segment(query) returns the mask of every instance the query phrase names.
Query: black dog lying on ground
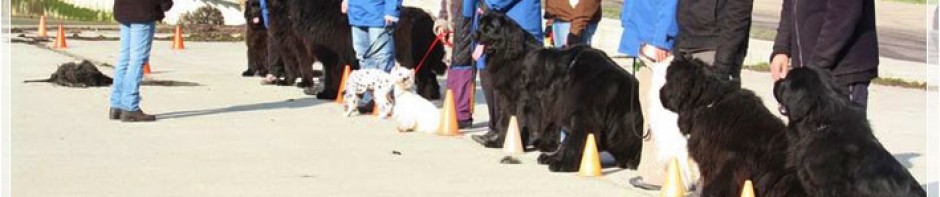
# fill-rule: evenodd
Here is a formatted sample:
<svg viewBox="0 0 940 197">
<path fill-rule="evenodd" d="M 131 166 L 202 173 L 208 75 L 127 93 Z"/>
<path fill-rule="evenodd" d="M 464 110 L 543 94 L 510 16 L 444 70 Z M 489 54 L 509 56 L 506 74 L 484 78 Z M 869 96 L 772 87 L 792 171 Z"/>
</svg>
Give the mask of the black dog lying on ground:
<svg viewBox="0 0 940 197">
<path fill-rule="evenodd" d="M 609 58 L 604 52 L 585 46 L 577 46 L 565 49 L 545 49 L 511 19 L 500 13 L 490 12 L 483 15 L 480 20 L 480 27 L 473 36 L 484 45 L 487 56 L 487 70 L 492 78 L 500 111 L 500 137 L 494 141 L 501 145 L 505 135 L 506 120 L 512 115 L 518 116 L 523 129 L 539 149 L 550 152 L 540 155 L 539 162 L 548 165 L 552 172 L 577 172 L 588 133 L 596 135 L 599 150 L 611 152 L 620 168 L 635 169 L 639 164 L 642 147 L 642 131 L 643 119 L 639 102 L 638 81 Z M 569 133 L 559 147 L 557 143 L 559 129 L 564 129 Z"/>
<path fill-rule="evenodd" d="M 788 138 L 791 144 L 788 164 L 797 170 L 802 185 L 810 196 L 844 196 L 867 197 L 898 196 L 926 196 L 925 192 L 912 176 L 880 143 L 875 137 L 862 109 L 850 101 L 825 74 L 808 68 L 796 68 L 789 72 L 785 79 L 776 82 L 774 86 L 774 96 L 783 107 L 790 120 Z"/>
<path fill-rule="evenodd" d="M 100 72 L 94 64 L 86 60 L 80 63 L 70 62 L 60 65 L 56 71 L 48 79 L 38 80 L 27 80 L 23 83 L 36 82 L 47 82 L 68 87 L 90 87 L 109 86 L 113 83 L 113 79 Z"/>
<path fill-rule="evenodd" d="M 795 169 L 785 167 L 787 150 L 790 145 L 786 139 L 786 126 L 764 106 L 760 98 L 751 91 L 740 88 L 731 82 L 720 79 L 717 75 L 706 69 L 707 65 L 699 60 L 689 60 L 676 58 L 667 69 L 666 82 L 660 91 L 661 102 L 665 108 L 678 114 L 678 125 L 681 132 L 689 137 L 688 146 L 689 154 L 698 164 L 702 177 L 701 196 L 725 197 L 730 196 L 740 196 L 741 188 L 746 180 L 753 180 L 756 196 L 805 196 L 796 176 Z"/>
</svg>

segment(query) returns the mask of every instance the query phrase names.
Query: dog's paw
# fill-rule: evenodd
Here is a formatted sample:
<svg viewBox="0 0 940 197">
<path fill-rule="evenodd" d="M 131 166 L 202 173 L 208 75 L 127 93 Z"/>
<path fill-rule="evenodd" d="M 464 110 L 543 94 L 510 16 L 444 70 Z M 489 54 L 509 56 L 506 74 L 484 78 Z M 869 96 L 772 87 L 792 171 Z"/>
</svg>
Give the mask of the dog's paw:
<svg viewBox="0 0 940 197">
<path fill-rule="evenodd" d="M 241 73 L 241 76 L 244 77 L 251 77 L 255 75 L 255 71 L 254 73 L 251 69 L 247 70 Z"/>
<path fill-rule="evenodd" d="M 575 172 L 579 170 L 579 165 L 575 164 L 572 163 L 574 162 L 567 162 L 563 160 L 561 161 L 553 162 L 548 164 L 549 166 L 549 170 L 552 172 Z"/>
<path fill-rule="evenodd" d="M 554 159 L 554 154 L 550 153 L 541 153 L 538 158 L 537 160 L 539 164 L 546 164 L 553 163 Z"/>
</svg>

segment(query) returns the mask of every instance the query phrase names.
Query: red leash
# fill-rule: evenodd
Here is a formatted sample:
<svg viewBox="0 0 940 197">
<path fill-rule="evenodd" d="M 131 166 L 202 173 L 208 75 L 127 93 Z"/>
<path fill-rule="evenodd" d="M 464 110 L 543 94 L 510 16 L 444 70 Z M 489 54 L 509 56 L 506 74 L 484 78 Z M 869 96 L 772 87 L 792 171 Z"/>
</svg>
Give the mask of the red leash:
<svg viewBox="0 0 940 197">
<path fill-rule="evenodd" d="M 414 72 L 416 76 L 418 72 L 422 67 L 435 46 L 440 42 L 442 42 L 446 45 L 452 47 L 453 47 L 452 44 L 443 39 L 443 36 L 448 34 L 451 32 L 442 32 L 441 34 L 437 35 L 436 34 L 436 38 L 429 47 L 421 60 L 420 60 L 418 65 L 416 66 Z"/>
</svg>

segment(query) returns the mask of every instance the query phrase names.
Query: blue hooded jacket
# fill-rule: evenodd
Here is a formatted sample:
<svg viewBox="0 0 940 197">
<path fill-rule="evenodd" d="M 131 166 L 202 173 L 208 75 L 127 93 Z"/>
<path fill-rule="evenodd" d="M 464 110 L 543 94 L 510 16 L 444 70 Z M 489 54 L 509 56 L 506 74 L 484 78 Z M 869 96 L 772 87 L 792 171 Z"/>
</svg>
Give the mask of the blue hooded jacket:
<svg viewBox="0 0 940 197">
<path fill-rule="evenodd" d="M 621 15 L 621 21 L 624 29 L 618 51 L 627 55 L 636 57 L 639 53 L 639 49 L 642 44 L 649 44 L 667 50 L 671 50 L 678 32 L 678 28 L 675 16 L 678 0 L 628 0 L 623 3 Z"/>
<path fill-rule="evenodd" d="M 478 4 L 482 2 L 489 11 L 494 11 L 504 13 L 510 18 L 520 25 L 524 30 L 537 39 L 540 43 L 543 42 L 544 36 L 542 28 L 542 11 L 541 0 L 463 0 L 462 13 L 464 17 L 473 18 L 473 29 L 477 28 L 479 16 L 476 11 L 478 7 Z M 477 61 L 477 65 L 478 69 L 485 69 L 485 56 Z"/>
<path fill-rule="evenodd" d="M 399 18 L 402 4 L 402 0 L 348 0 L 348 16 L 350 25 L 354 26 L 371 27 L 385 27 L 385 16 L 389 16 Z"/>
</svg>

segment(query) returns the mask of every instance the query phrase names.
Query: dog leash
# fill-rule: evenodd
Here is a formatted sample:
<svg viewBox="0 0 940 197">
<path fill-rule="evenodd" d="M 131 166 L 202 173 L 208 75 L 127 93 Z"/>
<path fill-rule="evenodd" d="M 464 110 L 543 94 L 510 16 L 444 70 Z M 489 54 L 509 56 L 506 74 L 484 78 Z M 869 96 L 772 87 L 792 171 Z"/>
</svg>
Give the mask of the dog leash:
<svg viewBox="0 0 940 197">
<path fill-rule="evenodd" d="M 436 34 L 436 39 L 435 39 L 426 51 L 426 52 L 413 71 L 416 76 L 418 72 L 421 68 L 422 68 L 426 60 L 427 59 L 434 48 L 438 43 L 442 42 L 446 45 L 448 45 L 448 42 L 443 39 L 444 36 L 451 33 L 452 32 L 443 32 L 437 35 Z"/>
<path fill-rule="evenodd" d="M 365 55 L 364 53 L 363 59 L 367 59 L 379 52 L 379 50 L 387 45 L 391 39 L 395 39 L 391 35 L 395 28 L 391 27 L 386 27 L 384 31 L 380 33 L 380 34 L 377 38 L 382 36 L 385 35 L 389 36 L 389 39 L 384 42 L 376 48 L 376 46 L 378 39 L 374 40 L 367 49 Z M 375 49 L 374 51 L 372 50 Z"/>
</svg>

